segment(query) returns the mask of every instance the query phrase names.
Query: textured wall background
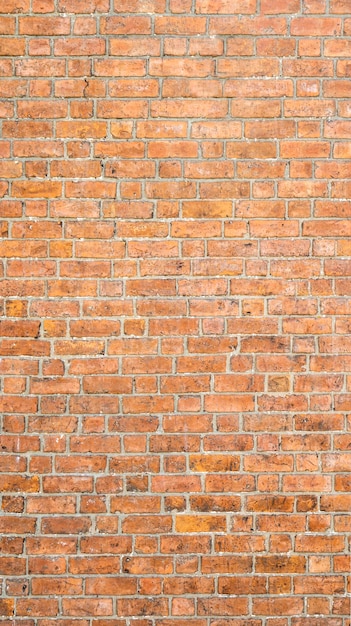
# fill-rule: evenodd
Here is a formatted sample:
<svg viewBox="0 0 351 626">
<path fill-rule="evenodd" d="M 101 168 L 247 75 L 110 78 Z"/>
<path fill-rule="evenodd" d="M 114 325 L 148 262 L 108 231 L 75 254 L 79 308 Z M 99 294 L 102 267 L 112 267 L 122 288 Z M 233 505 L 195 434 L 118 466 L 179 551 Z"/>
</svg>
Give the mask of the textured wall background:
<svg viewBox="0 0 351 626">
<path fill-rule="evenodd" d="M 3 317 L 0 325 L 3 427 L 1 439 L 2 539 L 0 611 L 7 626 L 350 626 L 350 559 L 346 540 L 350 531 L 351 275 L 351 104 L 351 0 L 2 0 L 0 8 L 1 232 Z"/>
</svg>

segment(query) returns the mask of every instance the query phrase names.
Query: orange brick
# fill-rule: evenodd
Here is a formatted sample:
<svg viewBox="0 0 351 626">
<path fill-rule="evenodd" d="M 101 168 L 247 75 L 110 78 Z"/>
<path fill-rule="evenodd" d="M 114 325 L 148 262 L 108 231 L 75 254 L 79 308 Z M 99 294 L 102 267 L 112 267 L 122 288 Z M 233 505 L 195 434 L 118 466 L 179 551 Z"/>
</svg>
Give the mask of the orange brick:
<svg viewBox="0 0 351 626">
<path fill-rule="evenodd" d="M 350 531 L 351 356 L 350 323 L 350 154 L 351 118 L 349 74 L 351 21 L 348 0 L 84 0 L 8 0 L 0 10 L 0 81 L 2 130 L 0 180 L 0 295 L 0 377 L 2 422 L 0 476 L 2 499 L 0 573 L 3 579 L 0 609 L 6 626 L 13 622 L 41 626 L 125 626 L 131 620 L 141 626 L 288 626 L 351 626 L 345 534 Z"/>
</svg>

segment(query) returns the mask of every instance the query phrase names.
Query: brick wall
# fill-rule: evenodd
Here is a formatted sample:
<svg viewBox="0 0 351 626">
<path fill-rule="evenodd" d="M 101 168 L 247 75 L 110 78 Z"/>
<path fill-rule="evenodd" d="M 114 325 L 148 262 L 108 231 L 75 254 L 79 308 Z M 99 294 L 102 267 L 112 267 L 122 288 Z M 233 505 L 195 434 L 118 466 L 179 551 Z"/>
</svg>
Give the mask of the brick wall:
<svg viewBox="0 0 351 626">
<path fill-rule="evenodd" d="M 1 443 L 2 539 L 0 612 L 3 626 L 350 626 L 350 558 L 347 554 L 347 533 L 350 529 L 351 289 L 351 180 L 351 15 L 349 0 L 0 0 L 1 231 L 1 406 L 3 414 Z"/>
</svg>

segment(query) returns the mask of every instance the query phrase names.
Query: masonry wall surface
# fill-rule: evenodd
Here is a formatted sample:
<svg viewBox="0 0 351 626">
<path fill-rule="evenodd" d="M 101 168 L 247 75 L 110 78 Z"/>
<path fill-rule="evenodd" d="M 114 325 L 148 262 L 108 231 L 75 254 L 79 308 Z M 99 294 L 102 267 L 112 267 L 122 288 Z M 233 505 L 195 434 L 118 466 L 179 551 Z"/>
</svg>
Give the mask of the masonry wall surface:
<svg viewBox="0 0 351 626">
<path fill-rule="evenodd" d="M 351 141 L 351 0 L 0 0 L 0 107 L 1 323 L 0 355 L 2 428 L 1 440 L 0 611 L 3 626 L 350 626 L 350 560 L 347 537 L 351 527 L 351 336 Z"/>
</svg>

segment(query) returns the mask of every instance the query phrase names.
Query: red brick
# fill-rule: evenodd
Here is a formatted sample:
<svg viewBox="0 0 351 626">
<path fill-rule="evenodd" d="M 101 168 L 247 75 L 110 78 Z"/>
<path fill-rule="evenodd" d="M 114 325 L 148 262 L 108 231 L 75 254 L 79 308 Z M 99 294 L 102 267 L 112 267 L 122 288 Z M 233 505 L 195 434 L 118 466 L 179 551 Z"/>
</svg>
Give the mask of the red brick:
<svg viewBox="0 0 351 626">
<path fill-rule="evenodd" d="M 209 30 L 210 34 L 243 35 L 259 35 L 266 34 L 267 32 L 278 35 L 286 33 L 286 20 L 283 18 L 268 18 L 259 16 L 255 18 L 249 17 L 238 18 L 234 17 L 224 17 L 210 18 L 210 23 Z"/>
<path fill-rule="evenodd" d="M 265 59 L 242 59 L 234 60 L 220 59 L 218 62 L 218 72 L 219 76 L 240 77 L 246 76 L 250 77 L 263 76 L 275 76 L 278 72 L 278 67 L 276 58 L 271 60 Z"/>
<path fill-rule="evenodd" d="M 135 594 L 137 588 L 135 579 L 128 579 L 121 577 L 103 577 L 99 578 L 88 578 L 86 589 L 88 595 L 118 595 L 116 596 L 125 595 L 131 595 Z"/>
<path fill-rule="evenodd" d="M 202 17 L 155 17 L 155 34 L 165 34 L 198 35 L 206 32 L 206 18 Z"/>
<path fill-rule="evenodd" d="M 59 0 L 59 7 L 60 11 L 71 13 L 82 13 L 105 12 L 108 10 L 108 4 L 107 0 L 87 0 L 82 7 L 80 0 Z"/>
<path fill-rule="evenodd" d="M 288 626 L 350 626 L 345 535 L 350 529 L 350 410 L 351 406 L 350 313 L 350 148 L 349 63 L 351 24 L 346 0 L 168 0 L 8 0 L 1 19 L 0 75 L 2 131 L 0 175 L 1 330 L 2 501 L 0 570 L 4 596 L 0 603 L 5 626 L 18 621 L 29 626 L 124 626 L 131 620 L 139 626 Z"/>
<path fill-rule="evenodd" d="M 246 14 L 251 14 L 255 13 L 256 5 L 254 0 L 245 0 L 242 2 L 238 2 L 237 0 L 233 2 L 229 2 L 228 0 L 197 0 L 196 5 L 196 12 L 202 14 L 218 14 L 222 13 L 227 14 L 235 13 Z"/>
<path fill-rule="evenodd" d="M 287 60 L 283 62 L 285 76 L 322 76 L 329 77 L 333 75 L 333 70 L 332 65 L 330 61 L 316 60 L 312 61 L 306 60 L 299 61 L 291 60 Z"/>
<path fill-rule="evenodd" d="M 324 36 L 341 35 L 341 20 L 337 18 L 321 18 L 300 17 L 292 19 L 291 28 L 291 34 L 299 36 Z"/>
<path fill-rule="evenodd" d="M 231 615 L 242 616 L 248 614 L 248 606 L 246 598 L 235 598 L 231 599 L 223 598 L 206 598 L 198 601 L 198 611 L 199 615 L 206 615 L 233 616 Z"/>
<path fill-rule="evenodd" d="M 268 14 L 275 14 L 290 13 L 294 14 L 299 12 L 300 6 L 298 0 L 279 1 L 280 0 L 263 0 L 261 7 L 263 13 Z"/>
<path fill-rule="evenodd" d="M 109 35 L 113 34 L 115 35 L 138 34 L 138 35 L 151 33 L 151 19 L 147 16 L 138 16 L 120 17 L 105 17 L 101 19 L 101 33 Z"/>
<path fill-rule="evenodd" d="M 50 590 L 53 594 L 64 595 L 68 594 L 71 595 L 82 594 L 82 579 L 77 578 L 63 579 L 52 579 L 50 580 L 37 578 L 33 581 L 32 590 L 33 595 L 43 595 L 50 594 Z"/>
<path fill-rule="evenodd" d="M 253 602 L 253 615 L 267 615 L 271 616 L 276 615 L 295 615 L 302 611 L 303 599 L 301 598 L 276 598 L 255 598 Z"/>
<path fill-rule="evenodd" d="M 82 42 L 82 38 L 55 39 L 54 52 L 55 56 L 69 56 L 104 55 L 106 45 L 103 39 L 85 37 Z"/>
<path fill-rule="evenodd" d="M 44 614 L 45 616 L 50 617 L 57 616 L 59 611 L 58 605 L 58 601 L 54 599 L 21 599 L 19 598 L 16 603 L 16 611 L 18 616 L 23 617 L 27 616 L 34 617 L 40 616 Z"/>
<path fill-rule="evenodd" d="M 113 614 L 112 603 L 112 599 L 91 599 L 86 598 L 82 599 L 62 599 L 63 615 L 76 616 L 89 616 L 106 615 L 108 616 Z"/>
<path fill-rule="evenodd" d="M 145 615 L 160 616 L 168 615 L 168 604 L 166 598 L 160 598 L 146 599 L 139 598 L 131 600 L 117 600 L 118 614 L 124 616 L 133 616 L 133 617 Z"/>
</svg>

